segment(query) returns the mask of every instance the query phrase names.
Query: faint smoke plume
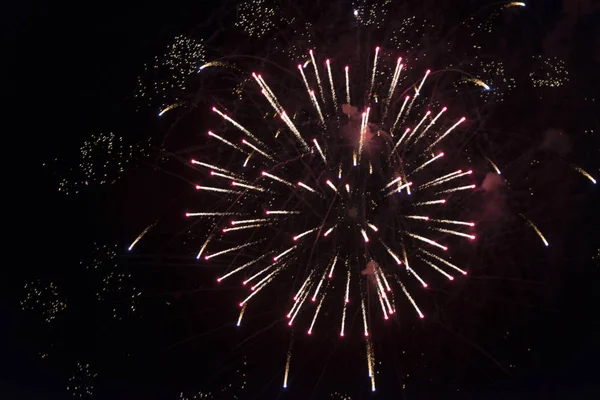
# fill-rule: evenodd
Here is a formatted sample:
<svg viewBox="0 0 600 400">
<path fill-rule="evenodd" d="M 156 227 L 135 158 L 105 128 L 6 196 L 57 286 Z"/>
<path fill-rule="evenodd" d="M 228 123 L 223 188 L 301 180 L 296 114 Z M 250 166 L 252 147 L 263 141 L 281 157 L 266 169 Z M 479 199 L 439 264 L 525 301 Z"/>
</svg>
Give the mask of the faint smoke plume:
<svg viewBox="0 0 600 400">
<path fill-rule="evenodd" d="M 553 152 L 563 156 L 569 153 L 572 148 L 571 141 L 567 135 L 557 130 L 553 129 L 548 129 L 544 134 L 544 138 L 540 146 L 542 150 Z"/>
</svg>

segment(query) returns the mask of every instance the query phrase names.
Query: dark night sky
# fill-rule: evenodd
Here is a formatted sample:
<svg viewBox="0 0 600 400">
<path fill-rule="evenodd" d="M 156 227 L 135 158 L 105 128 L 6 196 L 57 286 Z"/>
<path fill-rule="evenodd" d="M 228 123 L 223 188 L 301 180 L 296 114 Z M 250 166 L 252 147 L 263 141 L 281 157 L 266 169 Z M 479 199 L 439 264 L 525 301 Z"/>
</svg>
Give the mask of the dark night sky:
<svg viewBox="0 0 600 400">
<path fill-rule="evenodd" d="M 41 162 L 76 151 L 88 132 L 110 131 L 116 126 L 129 131 L 132 139 L 158 135 L 164 127 L 129 119 L 128 109 L 142 65 L 161 50 L 177 34 L 191 32 L 199 19 L 213 12 L 213 2 L 100 2 L 63 5 L 31 0 L 2 15 L 10 52 L 7 59 L 19 68 L 4 76 L 8 93 L 15 92 L 17 124 L 5 128 L 5 135 L 14 138 L 17 157 L 11 168 L 20 171 L 13 191 L 21 217 L 15 228 L 14 256 L 5 250 L 6 289 L 0 307 L 3 317 L 0 351 L 0 399 L 65 399 L 73 397 L 64 389 L 77 361 L 89 362 L 99 374 L 94 399 L 177 399 L 181 391 L 215 390 L 224 382 L 233 381 L 243 360 L 249 360 L 248 389 L 241 399 L 277 398 L 289 335 L 283 327 L 270 328 L 249 346 L 237 346 L 241 339 L 232 326 L 220 327 L 237 316 L 227 292 L 212 292 L 214 273 L 158 256 L 147 264 L 130 259 L 128 267 L 144 294 L 138 316 L 117 322 L 94 300 L 92 276 L 79 265 L 91 252 L 93 242 L 118 244 L 121 251 L 149 221 L 144 216 L 161 214 L 182 191 L 179 184 L 145 166 L 131 171 L 108 190 L 94 190 L 70 198 L 56 192 L 56 180 Z M 520 281 L 497 285 L 482 278 L 480 290 L 467 291 L 470 296 L 485 295 L 486 288 L 503 293 L 502 301 L 485 300 L 476 321 L 468 321 L 468 315 L 454 318 L 469 324 L 470 337 L 464 339 L 452 326 L 434 322 L 384 340 L 393 344 L 386 361 L 397 360 L 402 350 L 428 349 L 433 371 L 424 371 L 417 356 L 408 356 L 385 375 L 393 381 L 399 368 L 417 376 L 410 381 L 404 398 L 436 398 L 452 396 L 459 398 L 590 398 L 600 387 L 595 375 L 600 349 L 598 345 L 599 263 L 593 260 L 599 245 L 598 190 L 586 186 L 587 192 L 577 194 L 579 208 L 563 219 L 563 238 L 559 249 L 552 247 L 549 262 L 532 249 L 522 267 L 546 265 L 550 277 L 537 286 Z M 330 391 L 348 392 L 357 400 L 368 390 L 366 379 L 351 369 L 364 368 L 364 347 L 336 343 L 329 337 L 312 345 L 298 345 L 308 355 L 297 368 L 299 384 L 280 397 L 286 399 L 328 398 Z M 67 290 L 67 311 L 50 325 L 20 309 L 24 283 L 38 278 L 51 279 Z M 598 31 L 588 25 L 571 38 L 570 58 L 583 74 L 600 70 L 597 50 L 586 58 L 584 49 L 599 44 Z M 553 28 L 570 15 L 557 0 L 535 8 L 539 22 L 547 36 L 546 51 L 559 51 Z M 596 177 L 598 170 L 597 137 L 576 143 L 589 160 L 595 153 Z M 399 398 L 397 382 L 377 394 L 379 398 Z M 255 326 L 269 326 L 277 318 L 273 312 L 258 317 Z M 600 90 L 598 72 L 587 80 L 574 77 L 574 84 L 586 83 Z M 323 364 L 328 364 L 326 382 L 318 382 Z M 600 24 L 598 7 L 588 20 Z M 551 110 L 545 109 L 539 119 L 553 118 Z M 150 187 L 154 185 L 173 195 L 162 195 Z M 499 361 L 508 373 L 495 366 L 491 358 Z M 153 293 L 154 285 L 169 292 Z M 356 357 L 345 357 L 346 352 L 357 353 Z M 595 117 L 596 132 L 600 132 L 600 125 Z M 450 371 L 448 379 L 439 372 Z"/>
</svg>

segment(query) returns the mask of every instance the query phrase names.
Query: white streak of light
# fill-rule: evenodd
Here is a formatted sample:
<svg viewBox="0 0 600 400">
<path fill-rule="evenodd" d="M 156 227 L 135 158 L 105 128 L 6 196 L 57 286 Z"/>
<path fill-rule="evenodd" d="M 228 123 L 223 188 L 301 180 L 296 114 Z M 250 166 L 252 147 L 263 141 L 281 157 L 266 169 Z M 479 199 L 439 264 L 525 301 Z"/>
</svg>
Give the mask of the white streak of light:
<svg viewBox="0 0 600 400">
<path fill-rule="evenodd" d="M 317 191 L 312 188 L 301 182 L 298 182 L 298 186 L 299 186 L 305 189 L 311 191 L 309 192 L 317 193 L 315 192 Z"/>
<path fill-rule="evenodd" d="M 205 260 L 208 260 L 214 257 L 234 251 L 242 249 L 256 244 L 262 242 L 262 239 L 257 241 L 247 243 L 227 249 L 224 250 L 216 253 L 205 256 Z"/>
<path fill-rule="evenodd" d="M 442 228 L 434 228 L 435 230 L 446 233 L 452 234 L 458 236 L 465 237 L 470 239 L 473 240 L 476 238 L 475 235 L 466 234 L 461 232 L 450 230 Z"/>
<path fill-rule="evenodd" d="M 419 248 L 420 251 L 440 261 L 450 267 L 456 270 L 462 274 L 467 275 L 466 271 L 449 262 L 441 257 L 438 256 L 432 253 L 421 248 Z"/>
<path fill-rule="evenodd" d="M 242 143 L 245 145 L 246 145 L 265 157 L 271 160 L 273 160 L 275 159 L 263 151 L 257 148 L 256 146 L 244 139 L 242 139 Z"/>
<path fill-rule="evenodd" d="M 318 143 L 317 139 L 315 138 L 312 140 L 316 147 L 324 162 L 326 162 L 326 158 L 325 155 L 322 150 Z"/>
<path fill-rule="evenodd" d="M 264 171 L 262 172 L 262 176 L 265 176 L 281 183 L 283 183 L 293 188 L 295 188 L 295 187 L 292 183 Z"/>
<path fill-rule="evenodd" d="M 450 275 L 431 262 L 428 260 L 422 257 L 419 257 L 420 259 L 429 265 L 441 274 L 443 275 L 450 280 L 454 280 L 454 277 Z"/>
<path fill-rule="evenodd" d="M 239 192 L 234 190 L 226 189 L 211 187 L 197 185 L 195 186 L 196 190 L 203 190 L 216 192 L 229 193 L 233 193 L 237 194 L 241 192 Z"/>
<path fill-rule="evenodd" d="M 467 118 L 463 117 L 451 127 L 427 148 L 427 151 L 431 149 L 432 148 L 443 139 L 453 130 L 460 124 L 466 120 L 466 119 Z"/>
<path fill-rule="evenodd" d="M 273 258 L 274 261 L 277 261 L 285 255 L 287 254 L 293 250 L 298 246 L 294 245 L 278 255 Z"/>
<path fill-rule="evenodd" d="M 444 250 L 447 250 L 447 247 L 440 244 L 432 240 L 425 237 L 414 234 L 410 232 L 406 232 L 409 236 L 440 248 Z"/>
<path fill-rule="evenodd" d="M 293 240 L 296 241 L 302 237 L 309 234 L 310 233 L 315 231 L 319 229 L 321 227 L 316 227 L 301 233 L 293 237 Z"/>
</svg>

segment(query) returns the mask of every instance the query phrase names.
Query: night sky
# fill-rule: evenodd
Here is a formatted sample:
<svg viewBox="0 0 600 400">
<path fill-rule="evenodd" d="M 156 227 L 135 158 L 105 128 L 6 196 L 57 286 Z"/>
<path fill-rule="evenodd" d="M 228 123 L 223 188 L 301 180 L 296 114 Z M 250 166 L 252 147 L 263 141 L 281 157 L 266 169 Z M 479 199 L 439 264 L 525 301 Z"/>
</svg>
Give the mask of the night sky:
<svg viewBox="0 0 600 400">
<path fill-rule="evenodd" d="M 208 113 L 185 114 L 182 109 L 207 106 L 232 84 L 226 79 L 172 91 L 148 104 L 139 98 L 141 78 L 145 84 L 152 79 L 143 70 L 177 38 L 206 39 L 205 61 L 234 52 L 258 55 L 262 42 L 252 37 L 235 48 L 236 2 L 107 2 L 64 4 L 35 1 L 7 6 L 3 16 L 6 63 L 15 69 L 3 76 L 15 110 L 3 132 L 10 140 L 10 188 L 4 190 L 16 203 L 5 207 L 8 220 L 17 222 L 5 235 L 10 238 L 4 252 L 0 394 L 1 399 L 191 399 L 203 393 L 215 399 L 327 399 L 398 398 L 593 398 L 600 387 L 597 379 L 599 348 L 600 195 L 597 187 L 573 168 L 571 162 L 600 179 L 600 5 L 595 0 L 529 1 L 526 10 L 493 20 L 492 26 L 507 24 L 488 40 L 495 44 L 480 57 L 505 61 L 504 100 L 481 108 L 489 126 L 485 138 L 497 163 L 511 165 L 513 176 L 526 177 L 513 184 L 507 202 L 486 198 L 487 206 L 475 210 L 473 219 L 488 221 L 510 209 L 517 215 L 499 229 L 483 221 L 488 237 L 469 260 L 469 276 L 457 283 L 437 285 L 421 303 L 431 316 L 420 322 L 408 305 L 401 308 L 406 315 L 379 327 L 374 343 L 378 370 L 378 391 L 373 395 L 367 378 L 360 312 L 350 314 L 353 335 L 340 342 L 336 326 L 307 338 L 303 329 L 295 333 L 289 389 L 280 389 L 291 335 L 277 301 L 291 293 L 286 291 L 262 300 L 247 314 L 248 324 L 236 329 L 241 293 L 237 282 L 217 287 L 218 269 L 195 261 L 202 239 L 192 234 L 182 215 L 190 209 L 190 171 L 178 160 L 212 149 L 193 146 L 214 121 Z M 418 14 L 452 27 L 476 10 L 495 2 L 474 0 L 455 2 L 408 2 Z M 562 59 L 569 79 L 554 89 L 538 79 L 544 60 Z M 524 209 L 539 224 L 551 243 L 547 249 L 515 210 Z M 158 118 L 159 109 L 184 97 L 187 104 Z M 126 249 L 140 232 L 159 221 L 130 254 Z M 330 2 L 352 14 L 352 1 Z M 331 48 L 334 34 L 324 29 L 323 41 Z M 311 19 L 300 1 L 295 12 Z M 211 90 L 210 100 L 197 94 Z M 272 1 L 287 7 L 294 2 Z M 339 318 L 335 313 L 322 320 Z"/>
</svg>

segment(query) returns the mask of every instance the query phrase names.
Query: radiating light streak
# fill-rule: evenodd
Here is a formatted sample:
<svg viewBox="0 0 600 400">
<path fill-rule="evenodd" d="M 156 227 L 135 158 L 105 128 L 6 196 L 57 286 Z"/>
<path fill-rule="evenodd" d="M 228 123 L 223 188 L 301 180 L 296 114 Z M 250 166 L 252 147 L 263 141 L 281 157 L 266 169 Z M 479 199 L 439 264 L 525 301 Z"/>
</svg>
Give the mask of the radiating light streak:
<svg viewBox="0 0 600 400">
<path fill-rule="evenodd" d="M 325 298 L 325 293 L 321 298 L 321 299 L 315 311 L 315 313 L 308 331 L 306 332 L 310 335 L 312 334 L 312 330 L 314 326 L 315 322 L 317 318 L 323 302 Z"/>
<path fill-rule="evenodd" d="M 598 183 L 597 182 L 590 174 L 580 167 L 574 164 L 572 164 L 571 167 L 588 179 L 594 184 Z"/>
<path fill-rule="evenodd" d="M 318 143 L 317 139 L 315 138 L 313 138 L 313 142 L 318 151 L 322 158 L 325 163 L 327 162 L 326 159 L 325 155 L 322 150 Z"/>
<path fill-rule="evenodd" d="M 243 315 L 244 315 L 247 305 L 248 304 L 244 304 L 241 309 L 240 312 L 236 325 L 238 327 L 240 327 Z"/>
<path fill-rule="evenodd" d="M 338 193 L 338 190 L 337 189 L 330 180 L 327 180 L 326 183 L 329 187 L 337 193 Z"/>
<path fill-rule="evenodd" d="M 290 366 L 291 358 L 291 345 L 290 343 L 290 348 L 288 352 L 287 357 L 285 371 L 284 375 L 283 388 L 287 388 L 287 384 Z"/>
<path fill-rule="evenodd" d="M 423 117 L 409 135 L 406 140 L 407 144 L 409 142 L 411 138 L 415 135 L 418 130 L 423 123 L 431 113 L 432 112 L 428 110 Z"/>
<path fill-rule="evenodd" d="M 416 256 L 420 259 L 429 265 L 433 268 L 438 272 L 443 275 L 450 280 L 454 280 L 454 277 L 450 275 L 441 269 L 433 263 L 430 261 L 420 256 Z"/>
<path fill-rule="evenodd" d="M 294 185 L 290 182 L 264 171 L 261 173 L 263 177 L 264 176 L 265 176 L 279 182 L 289 186 L 295 189 L 295 185 Z"/>
<path fill-rule="evenodd" d="M 266 97 L 273 107 L 277 113 L 281 115 L 283 111 L 283 108 L 275 95 L 261 75 L 257 75 L 253 72 L 252 75 L 259 84 L 263 90 L 262 93 Z"/>
<path fill-rule="evenodd" d="M 451 127 L 443 134 L 429 146 L 426 150 L 427 151 L 428 151 L 432 148 L 438 143 L 442 140 L 450 133 L 460 124 L 466 120 L 466 117 L 463 117 Z"/>
<path fill-rule="evenodd" d="M 272 220 L 266 219 L 251 219 L 249 220 L 233 220 L 229 223 L 233 226 L 243 224 L 251 224 L 255 223 L 268 222 Z"/>
<path fill-rule="evenodd" d="M 361 229 L 361 233 L 364 239 L 365 243 L 368 243 L 369 241 L 369 239 L 367 235 L 365 230 L 363 229 Z"/>
<path fill-rule="evenodd" d="M 294 249 L 298 246 L 294 245 L 273 258 L 274 261 L 277 261 L 290 252 L 294 250 Z"/>
<path fill-rule="evenodd" d="M 368 119 L 370 108 L 368 107 L 366 112 L 363 112 L 362 116 L 362 120 L 360 132 L 359 146 L 358 155 L 358 162 L 360 163 L 362 155 L 362 152 L 364 144 L 364 140 L 368 123 Z"/>
<path fill-rule="evenodd" d="M 463 170 L 458 170 L 440 177 L 434 179 L 426 183 L 419 186 L 418 188 L 424 188 L 429 186 L 435 183 L 445 179 L 461 173 L 462 171 Z"/>
<path fill-rule="evenodd" d="M 254 264 L 267 256 L 267 254 L 265 254 L 261 256 L 237 268 L 218 278 L 217 277 L 217 282 L 220 282 L 219 283 L 223 280 L 236 273 Z"/>
<path fill-rule="evenodd" d="M 369 92 L 368 95 L 370 99 L 372 96 L 375 77 L 376 73 L 378 57 L 380 48 L 378 45 L 375 50 L 374 65 L 373 64 L 372 74 Z"/>
<path fill-rule="evenodd" d="M 238 191 L 227 189 L 218 188 L 214 187 L 210 187 L 197 185 L 195 186 L 196 190 L 201 190 L 217 192 L 226 193 L 230 193 L 239 194 L 240 192 Z"/>
<path fill-rule="evenodd" d="M 298 182 L 298 186 L 299 186 L 305 189 L 310 191 L 311 192 L 316 193 L 316 190 L 315 190 L 302 182 Z"/>
<path fill-rule="evenodd" d="M 393 310 L 390 303 L 383 286 L 381 277 L 382 273 L 379 267 L 377 267 L 374 274 L 376 279 L 377 287 L 380 293 L 380 296 L 387 306 L 387 313 L 391 315 L 392 313 L 393 315 Z M 385 310 L 384 308 L 384 312 L 385 314 Z"/>
<path fill-rule="evenodd" d="M 434 229 L 441 232 L 448 233 L 454 235 L 468 238 L 472 240 L 473 240 L 477 237 L 474 235 L 466 234 L 461 232 L 450 230 L 442 228 L 432 228 Z"/>
<path fill-rule="evenodd" d="M 463 186 L 449 189 L 438 192 L 435 194 L 441 194 L 450 193 L 458 191 L 466 190 L 471 189 L 473 189 L 477 186 L 474 184 L 471 185 Z"/>
<path fill-rule="evenodd" d="M 340 163 L 338 170 L 338 179 L 341 179 L 342 171 L 342 166 Z"/>
<path fill-rule="evenodd" d="M 353 166 L 356 167 L 357 165 L 357 156 L 356 151 L 353 151 Z"/>
<path fill-rule="evenodd" d="M 242 139 L 242 143 L 247 146 L 251 148 L 263 156 L 271 160 L 273 160 L 275 159 L 268 154 L 261 150 L 251 143 L 244 139 Z"/>
<path fill-rule="evenodd" d="M 246 184 L 239 182 L 233 181 L 232 184 L 232 186 L 241 187 L 252 190 L 263 192 L 266 190 L 260 187 Z"/>
<path fill-rule="evenodd" d="M 436 219 L 430 219 L 430 221 L 441 223 L 444 223 L 458 225 L 471 226 L 471 227 L 475 226 L 475 223 L 471 222 L 461 221 L 454 220 Z"/>
<path fill-rule="evenodd" d="M 182 105 L 184 104 L 180 102 L 178 102 L 170 105 L 161 110 L 158 115 L 159 117 L 163 115 L 165 113 L 169 111 Z"/>
<path fill-rule="evenodd" d="M 311 272 L 307 277 L 296 294 L 293 299 L 295 301 L 297 301 L 299 297 L 303 294 L 305 287 L 307 287 L 307 286 L 311 280 L 313 275 L 313 272 Z M 291 311 L 288 315 L 288 319 L 291 315 Z"/>
<path fill-rule="evenodd" d="M 535 231 L 540 238 L 542 240 L 546 247 L 550 246 L 548 242 L 542 233 L 534 223 L 529 219 L 522 214 L 520 214 L 528 223 Z"/>
<path fill-rule="evenodd" d="M 296 214 L 300 214 L 300 212 L 298 211 L 279 210 L 278 210 L 267 210 L 265 211 L 266 215 L 281 215 Z"/>
<path fill-rule="evenodd" d="M 386 306 L 385 306 L 383 298 L 381 292 L 380 284 L 376 275 L 376 280 L 377 284 L 376 289 L 377 287 L 377 293 L 381 308 L 382 308 L 382 312 L 385 320 L 388 320 L 388 316 L 386 310 Z"/>
<path fill-rule="evenodd" d="M 369 336 L 368 326 L 367 321 L 366 310 L 365 305 L 364 298 L 361 293 L 361 304 L 363 320 L 364 330 L 364 336 L 367 337 Z"/>
<path fill-rule="evenodd" d="M 386 194 L 386 197 L 391 195 L 395 193 L 398 193 L 402 191 L 402 189 L 407 188 L 408 193 L 410 194 L 410 190 L 409 192 L 408 189 L 413 183 L 412 182 L 408 182 L 391 191 L 390 193 Z"/>
<path fill-rule="evenodd" d="M 345 184 L 346 191 L 350 194 L 351 192 L 349 184 Z"/>
<path fill-rule="evenodd" d="M 425 220 L 425 221 L 429 220 L 429 217 L 427 216 L 409 215 L 404 217 L 406 218 L 420 220 Z"/>
<path fill-rule="evenodd" d="M 140 241 L 143 237 L 150 229 L 156 225 L 156 222 L 154 222 L 146 227 L 136 238 L 128 248 L 128 251 L 131 251 L 136 244 L 136 243 Z"/>
<path fill-rule="evenodd" d="M 251 288 L 251 290 L 255 290 L 259 287 L 264 284 L 265 285 L 269 283 L 275 276 L 277 274 L 281 272 L 287 265 L 285 264 L 283 265 L 278 267 L 262 279 L 255 285 Z"/>
<path fill-rule="evenodd" d="M 438 200 L 434 200 L 422 202 L 413 203 L 414 206 L 433 205 L 434 204 L 443 204 L 447 201 L 445 199 L 442 199 Z"/>
<path fill-rule="evenodd" d="M 327 230 L 324 234 L 325 238 L 326 237 L 336 228 L 337 224 Z"/>
<path fill-rule="evenodd" d="M 405 287 L 399 279 L 397 279 L 404 293 L 407 297 L 417 312 L 420 318 L 422 319 L 425 317 L 424 316 L 411 296 Z"/>
<path fill-rule="evenodd" d="M 388 158 L 388 162 L 391 158 L 391 157 L 396 150 L 399 146 L 400 144 L 406 136 L 410 132 L 410 128 L 407 128 L 404 133 L 397 142 L 396 144 L 390 153 L 390 154 Z"/>
<path fill-rule="evenodd" d="M 201 247 L 197 255 L 196 259 L 200 259 L 201 256 L 204 251 L 212 238 L 212 235 L 210 235 L 206 240 L 202 246 Z"/>
<path fill-rule="evenodd" d="M 327 58 L 326 63 L 328 73 L 330 86 L 334 105 L 334 109 L 337 110 L 337 100 L 333 81 L 331 69 L 330 64 L 330 60 L 328 59 Z"/>
<path fill-rule="evenodd" d="M 231 118 L 227 115 L 218 110 L 216 107 L 212 107 L 212 111 L 215 112 L 239 129 L 247 135 L 253 139 L 262 146 L 266 145 L 261 141 L 248 130 L 237 122 Z"/>
<path fill-rule="evenodd" d="M 371 175 L 373 173 L 373 169 L 371 161 L 369 159 L 369 174 Z"/>
<path fill-rule="evenodd" d="M 379 273 L 386 287 L 386 291 L 389 292 L 391 292 L 391 288 L 385 276 L 384 272 L 380 269 L 379 268 Z"/>
<path fill-rule="evenodd" d="M 444 153 L 442 152 L 440 153 L 424 163 L 420 166 L 415 169 L 411 174 L 413 174 L 420 170 L 424 168 L 431 163 L 440 158 L 444 156 Z"/>
<path fill-rule="evenodd" d="M 293 315 L 292 315 L 288 324 L 290 326 L 292 325 L 295 318 L 298 314 L 303 304 L 308 296 L 308 290 L 301 299 Z"/>
<path fill-rule="evenodd" d="M 416 91 L 415 95 L 415 99 L 418 95 L 419 96 L 421 89 L 426 79 L 430 73 L 431 71 L 428 69 L 425 74 L 419 86 Z M 414 97 L 413 100 L 414 102 Z"/>
<path fill-rule="evenodd" d="M 423 131 L 415 140 L 414 144 L 425 135 L 428 130 L 432 127 L 440 116 L 446 111 L 447 111 L 447 107 L 443 107 L 442 109 L 433 119 L 427 126 Z"/>
<path fill-rule="evenodd" d="M 374 225 L 370 223 L 367 223 L 367 224 L 374 232 L 378 232 L 378 228 Z"/>
<path fill-rule="evenodd" d="M 303 68 L 301 64 L 298 64 L 298 68 L 302 76 L 302 78 L 306 88 L 309 95 L 310 97 L 310 88 L 307 81 L 306 77 L 304 73 Z"/>
<path fill-rule="evenodd" d="M 219 252 L 205 256 L 205 260 L 208 260 L 217 256 L 229 253 L 230 252 L 242 249 L 259 243 L 263 241 L 262 239 L 257 241 L 247 243 L 223 250 Z"/>
<path fill-rule="evenodd" d="M 268 285 L 262 285 L 262 286 L 255 288 L 255 290 L 251 292 L 251 294 L 247 297 L 240 303 L 239 304 L 240 307 L 242 307 L 254 296 L 258 293 L 265 287 Z"/>
<path fill-rule="evenodd" d="M 232 231 L 242 230 L 256 228 L 265 226 L 265 224 L 252 224 L 250 225 L 244 225 L 236 227 L 230 228 L 224 228 L 223 227 L 222 232 L 225 233 Z"/>
<path fill-rule="evenodd" d="M 318 103 L 318 101 L 315 95 L 313 90 L 311 90 L 310 93 L 311 99 L 317 111 L 322 124 L 325 124 L 324 118 L 320 107 Z"/>
<path fill-rule="evenodd" d="M 407 189 L 414 183 L 412 182 L 408 182 L 400 186 L 396 189 L 397 192 L 401 192 L 403 190 L 401 189 L 407 188 Z M 410 194 L 410 190 L 408 193 Z"/>
<path fill-rule="evenodd" d="M 414 275 L 415 278 L 421 283 L 422 287 L 427 288 L 428 286 L 428 285 L 416 272 L 416 271 L 409 267 L 406 268 L 406 269 L 408 273 Z"/>
<path fill-rule="evenodd" d="M 301 233 L 293 237 L 293 240 L 296 241 L 302 237 L 307 235 L 319 229 L 321 227 L 319 226 L 317 227 L 316 227 Z"/>
<path fill-rule="evenodd" d="M 236 176 L 237 174 L 234 173 L 228 170 L 209 164 L 192 159 L 191 162 L 193 164 L 199 165 L 207 168 L 226 173 L 230 175 Z"/>
<path fill-rule="evenodd" d="M 330 280 L 333 276 L 334 269 L 336 265 L 337 261 L 337 253 L 334 257 L 329 274 L 328 273 L 328 277 Z"/>
<path fill-rule="evenodd" d="M 316 77 L 321 97 L 324 103 L 325 103 L 324 93 L 320 78 L 320 77 L 316 61 L 315 61 L 312 48 L 309 52 L 312 62 Z"/>
<path fill-rule="evenodd" d="M 408 235 L 416 239 L 420 240 L 424 242 L 440 248 L 444 250 L 447 250 L 447 247 L 440 244 L 432 240 L 422 236 L 414 234 L 410 232 L 406 232 Z"/>
<path fill-rule="evenodd" d="M 301 143 L 305 150 L 310 150 L 309 146 L 308 145 L 304 140 L 298 130 L 292 122 L 286 113 L 285 111 L 281 113 L 281 119 L 285 122 L 289 129 L 293 132 L 296 137 Z"/>
<path fill-rule="evenodd" d="M 444 178 L 445 179 L 438 179 L 436 182 L 428 184 L 424 187 L 431 187 L 446 183 L 452 180 L 462 177 L 463 176 L 470 175 L 474 172 L 472 170 L 468 170 L 470 171 L 462 172 L 457 174 L 453 174 L 452 176 Z"/>
<path fill-rule="evenodd" d="M 212 171 L 210 173 L 211 176 L 215 176 L 224 178 L 230 180 L 239 180 L 239 178 L 238 177 L 226 175 L 218 172 Z"/>
<path fill-rule="evenodd" d="M 394 132 L 397 125 L 402 115 L 404 110 L 407 103 L 410 98 L 410 96 L 406 96 L 399 112 L 393 125 L 391 130 L 390 131 L 390 135 L 393 136 L 393 132 Z"/>
<path fill-rule="evenodd" d="M 318 294 L 327 275 L 327 270 L 326 268 L 323 272 L 322 276 L 318 283 L 314 293 L 311 300 L 313 302 L 315 302 Z"/>
<path fill-rule="evenodd" d="M 231 142 L 228 141 L 220 136 L 215 134 L 211 131 L 210 132 L 209 130 L 208 135 L 213 137 L 228 145 L 233 148 L 245 153 L 245 152 L 243 149 L 236 145 Z"/>
<path fill-rule="evenodd" d="M 446 260 L 432 253 L 421 248 L 419 248 L 420 251 L 428 255 L 429 256 L 434 258 L 440 261 L 446 265 L 454 269 L 464 275 L 467 275 L 467 271 L 464 270 L 460 268 Z"/>
<path fill-rule="evenodd" d="M 278 264 L 272 263 L 251 276 L 247 279 L 242 282 L 244 286 L 251 282 L 255 279 L 263 274 Z M 260 285 L 258 284 L 251 290 L 254 290 L 254 288 Z"/>
<path fill-rule="evenodd" d="M 346 100 L 348 105 L 350 105 L 351 104 L 350 99 L 350 93 L 349 74 L 349 67 L 347 66 L 345 66 L 345 70 L 346 88 Z"/>
<path fill-rule="evenodd" d="M 397 182 L 401 181 L 401 177 L 398 177 L 396 178 L 387 184 L 382 190 L 384 190 L 388 188 Z"/>
<path fill-rule="evenodd" d="M 401 265 L 402 263 L 399 258 L 385 243 L 381 241 L 382 245 L 385 247 L 389 255 L 392 256 L 398 265 Z"/>
<path fill-rule="evenodd" d="M 387 104 L 389 104 L 394 92 L 401 72 L 403 67 L 403 64 L 401 64 L 402 58 L 403 57 L 399 57 L 397 61 L 396 67 L 391 81 L 389 90 L 388 95 Z"/>
<path fill-rule="evenodd" d="M 347 273 L 347 281 L 345 295 L 345 300 L 344 300 L 346 304 L 349 303 L 350 286 L 351 278 L 351 273 L 348 262 L 348 260 L 347 258 L 345 262 Z"/>
</svg>

